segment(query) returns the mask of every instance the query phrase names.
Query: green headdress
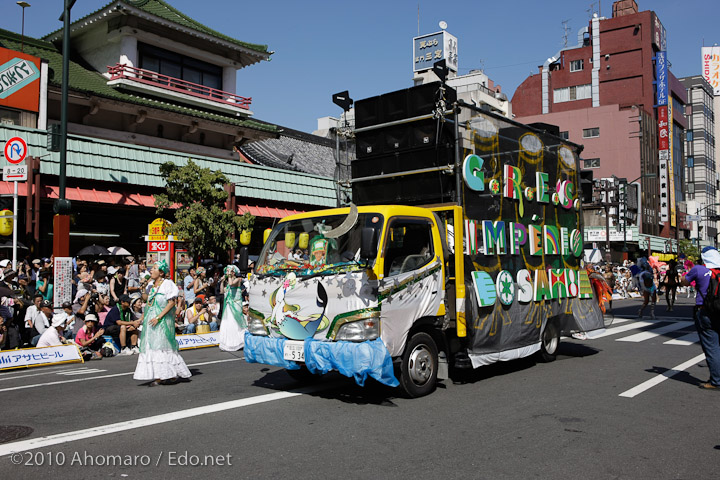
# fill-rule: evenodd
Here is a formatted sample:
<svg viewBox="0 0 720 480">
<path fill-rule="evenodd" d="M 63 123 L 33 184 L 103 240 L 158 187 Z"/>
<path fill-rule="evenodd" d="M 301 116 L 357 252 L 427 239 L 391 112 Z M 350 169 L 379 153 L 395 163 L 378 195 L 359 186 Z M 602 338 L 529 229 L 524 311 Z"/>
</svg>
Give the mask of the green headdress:
<svg viewBox="0 0 720 480">
<path fill-rule="evenodd" d="M 162 272 L 167 275 L 170 273 L 169 265 L 168 264 L 166 260 L 159 260 L 161 261 L 157 261 L 154 265 L 155 266 Z"/>
</svg>

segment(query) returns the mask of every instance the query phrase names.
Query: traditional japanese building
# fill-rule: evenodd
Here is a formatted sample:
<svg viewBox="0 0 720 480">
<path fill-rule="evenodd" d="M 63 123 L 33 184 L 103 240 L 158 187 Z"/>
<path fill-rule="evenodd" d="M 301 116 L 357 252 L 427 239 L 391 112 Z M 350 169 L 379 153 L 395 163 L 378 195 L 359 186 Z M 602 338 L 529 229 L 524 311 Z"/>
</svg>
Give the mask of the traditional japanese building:
<svg viewBox="0 0 720 480">
<path fill-rule="evenodd" d="M 71 254 L 87 243 L 118 244 L 137 254 L 144 251 L 143 237 L 151 220 L 156 217 L 153 196 L 163 188 L 158 166 L 169 160 L 181 165 L 191 159 L 203 167 L 222 170 L 233 186 L 231 202 L 240 214 L 248 211 L 258 217 L 251 247 L 259 250 L 263 229 L 289 213 L 337 205 L 333 178 L 334 142 L 257 120 L 253 115 L 252 92 L 236 92 L 237 71 L 269 60 L 273 53 L 267 46 L 241 41 L 208 28 L 160 0 L 116 0 L 70 24 L 71 49 L 69 79 L 67 178 L 67 198 L 72 201 Z M 19 238 L 37 255 L 51 253 L 53 202 L 58 196 L 59 154 L 54 147 L 61 117 L 62 29 L 36 40 L 0 29 L 0 54 L 6 66 L 20 62 L 32 72 L 6 88 L 0 102 L 0 143 L 16 136 L 27 140 L 29 181 L 20 183 Z M 0 189 L 5 196 L 13 191 L 12 182 L 0 182 Z"/>
</svg>

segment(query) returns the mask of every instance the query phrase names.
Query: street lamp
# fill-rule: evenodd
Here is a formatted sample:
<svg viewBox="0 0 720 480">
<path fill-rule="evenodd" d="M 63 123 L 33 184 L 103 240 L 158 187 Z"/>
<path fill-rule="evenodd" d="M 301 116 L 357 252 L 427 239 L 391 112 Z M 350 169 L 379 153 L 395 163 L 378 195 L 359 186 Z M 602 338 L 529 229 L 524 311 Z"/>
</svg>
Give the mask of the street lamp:
<svg viewBox="0 0 720 480">
<path fill-rule="evenodd" d="M 634 183 L 639 180 L 643 178 L 655 178 L 657 175 L 653 173 L 646 173 L 629 182 L 626 181 L 626 179 L 620 179 L 620 183 L 624 183 L 623 194 L 626 206 L 625 207 L 625 212 L 627 212 L 627 186 Z M 628 216 L 624 215 L 623 220 L 623 252 L 628 252 L 626 231 L 627 229 L 627 217 Z"/>
<path fill-rule="evenodd" d="M 696 216 L 699 216 L 701 212 L 703 212 L 709 208 L 711 207 L 720 205 L 720 203 L 715 203 L 707 205 L 701 209 L 696 207 Z M 700 249 L 700 225 L 698 225 L 698 233 L 696 239 L 696 244 L 699 251 Z M 702 220 L 695 220 L 699 222 Z"/>
<path fill-rule="evenodd" d="M 22 17 L 21 38 L 21 52 L 25 53 L 24 52 L 24 12 L 25 8 L 29 7 L 32 5 L 25 1 L 18 1 L 16 2 L 21 8 L 22 6 Z"/>
</svg>

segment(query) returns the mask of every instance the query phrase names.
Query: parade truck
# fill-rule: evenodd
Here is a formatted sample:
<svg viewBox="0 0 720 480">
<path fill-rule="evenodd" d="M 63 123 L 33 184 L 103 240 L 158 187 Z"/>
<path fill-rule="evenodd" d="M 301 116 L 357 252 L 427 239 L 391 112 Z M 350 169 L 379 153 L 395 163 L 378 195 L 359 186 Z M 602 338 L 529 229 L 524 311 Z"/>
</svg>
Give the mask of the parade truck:
<svg viewBox="0 0 720 480">
<path fill-rule="evenodd" d="M 363 385 L 368 376 L 386 385 L 399 386 L 409 398 L 426 395 L 453 372 L 534 355 L 549 362 L 556 357 L 561 335 L 603 329 L 603 317 L 587 271 L 581 265 L 583 242 L 579 166 L 581 147 L 561 138 L 551 125 L 523 125 L 465 102 L 439 81 L 355 102 L 356 158 L 350 162 L 351 199 L 342 207 L 293 215 L 279 221 L 269 234 L 250 277 L 248 330 L 245 336 L 246 361 L 284 367 L 296 380 L 336 370 Z"/>
</svg>

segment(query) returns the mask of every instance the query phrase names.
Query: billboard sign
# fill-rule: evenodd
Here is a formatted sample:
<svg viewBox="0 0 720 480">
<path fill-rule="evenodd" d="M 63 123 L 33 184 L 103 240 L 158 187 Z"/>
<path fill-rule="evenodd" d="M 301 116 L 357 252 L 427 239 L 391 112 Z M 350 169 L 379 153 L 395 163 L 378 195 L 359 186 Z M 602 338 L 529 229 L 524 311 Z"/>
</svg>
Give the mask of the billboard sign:
<svg viewBox="0 0 720 480">
<path fill-rule="evenodd" d="M 720 46 L 714 46 L 712 47 L 702 47 L 702 74 L 705 79 L 712 86 L 714 95 L 716 96 L 720 95 Z"/>
<path fill-rule="evenodd" d="M 667 55 L 667 52 L 663 51 L 659 51 L 656 55 L 656 104 L 659 106 L 663 106 L 668 104 L 668 98 L 669 94 L 668 89 Z"/>
<path fill-rule="evenodd" d="M 0 48 L 0 106 L 15 108 L 27 111 L 39 112 L 40 85 L 40 69 L 41 59 L 12 50 Z"/>
<path fill-rule="evenodd" d="M 413 38 L 413 71 L 416 72 L 432 69 L 434 63 L 445 58 L 448 69 L 457 72 L 458 68 L 458 47 L 457 38 L 445 31 L 435 33 Z"/>
</svg>

